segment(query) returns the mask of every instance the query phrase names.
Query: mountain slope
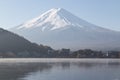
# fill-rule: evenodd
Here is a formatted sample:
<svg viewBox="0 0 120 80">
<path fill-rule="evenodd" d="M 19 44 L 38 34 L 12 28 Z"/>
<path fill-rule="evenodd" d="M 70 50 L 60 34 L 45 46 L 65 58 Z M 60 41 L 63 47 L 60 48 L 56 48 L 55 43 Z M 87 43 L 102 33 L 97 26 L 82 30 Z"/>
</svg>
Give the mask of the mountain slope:
<svg viewBox="0 0 120 80">
<path fill-rule="evenodd" d="M 48 48 L 47 47 L 45 48 L 44 46 L 40 46 L 34 43 L 32 43 L 22 37 L 19 36 L 15 34 L 0 28 L 0 56 L 3 57 L 38 57 L 42 56 L 42 55 L 47 53 Z"/>
<path fill-rule="evenodd" d="M 51 46 L 56 49 L 61 48 L 79 49 L 81 48 L 100 49 L 115 49 L 120 47 L 120 33 L 118 32 L 106 29 L 92 24 L 73 15 L 73 14 L 69 12 L 64 9 L 59 8 L 55 8 L 46 12 L 38 17 L 24 23 L 18 26 L 11 29 L 10 30 L 23 36 L 33 42 L 37 42 L 39 45 L 40 43 Z"/>
</svg>

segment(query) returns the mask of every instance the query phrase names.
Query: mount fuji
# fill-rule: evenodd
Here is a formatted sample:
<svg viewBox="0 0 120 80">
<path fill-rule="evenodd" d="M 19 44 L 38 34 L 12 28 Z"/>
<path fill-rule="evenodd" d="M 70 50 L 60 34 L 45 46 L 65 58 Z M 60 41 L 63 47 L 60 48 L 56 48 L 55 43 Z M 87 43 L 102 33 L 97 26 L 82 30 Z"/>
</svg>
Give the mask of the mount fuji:
<svg viewBox="0 0 120 80">
<path fill-rule="evenodd" d="M 29 40 L 33 42 L 35 42 L 39 44 L 42 44 L 50 46 L 55 49 L 65 48 L 69 48 L 73 50 L 82 49 L 87 49 L 85 48 L 94 49 L 105 50 L 109 50 L 120 49 L 120 32 L 115 31 L 104 28 L 97 26 L 79 18 L 68 11 L 64 9 L 60 8 L 54 8 L 44 13 L 36 18 L 35 18 L 20 25 L 16 27 L 14 27 L 10 29 L 9 30 L 22 36 L 23 36 Z"/>
</svg>

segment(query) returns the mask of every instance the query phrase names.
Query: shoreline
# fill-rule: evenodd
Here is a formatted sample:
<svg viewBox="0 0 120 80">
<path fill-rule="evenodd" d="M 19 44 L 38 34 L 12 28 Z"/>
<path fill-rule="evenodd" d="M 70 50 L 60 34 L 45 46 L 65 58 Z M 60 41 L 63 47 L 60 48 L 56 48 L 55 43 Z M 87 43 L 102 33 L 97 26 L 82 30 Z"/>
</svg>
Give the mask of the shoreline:
<svg viewBox="0 0 120 80">
<path fill-rule="evenodd" d="M 102 63 L 115 62 L 120 62 L 120 59 L 116 59 L 106 58 L 81 58 L 83 59 L 79 58 L 0 58 L 0 63 L 13 63 L 20 62 L 25 63 L 38 62 L 91 62 Z"/>
</svg>

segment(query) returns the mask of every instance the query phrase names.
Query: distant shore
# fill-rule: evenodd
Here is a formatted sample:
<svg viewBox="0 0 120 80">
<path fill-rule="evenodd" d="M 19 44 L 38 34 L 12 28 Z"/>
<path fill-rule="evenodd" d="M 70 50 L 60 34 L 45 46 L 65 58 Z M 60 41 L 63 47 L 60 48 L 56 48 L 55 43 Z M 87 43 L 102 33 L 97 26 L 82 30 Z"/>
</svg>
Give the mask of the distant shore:
<svg viewBox="0 0 120 80">
<path fill-rule="evenodd" d="M 101 63 L 112 62 L 120 62 L 120 59 L 104 58 L 81 58 L 83 59 L 79 58 L 0 58 L 0 63 L 9 63 L 20 62 L 24 63 L 37 62 L 96 62 L 99 63 L 97 62 Z"/>
</svg>

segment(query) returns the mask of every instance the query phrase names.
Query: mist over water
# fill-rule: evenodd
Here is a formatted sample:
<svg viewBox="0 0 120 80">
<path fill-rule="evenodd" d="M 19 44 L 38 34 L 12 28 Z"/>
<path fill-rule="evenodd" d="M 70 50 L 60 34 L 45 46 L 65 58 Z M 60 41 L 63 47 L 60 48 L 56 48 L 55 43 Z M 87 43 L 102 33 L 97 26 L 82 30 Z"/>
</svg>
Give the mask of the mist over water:
<svg viewBox="0 0 120 80">
<path fill-rule="evenodd" d="M 61 61 L 51 61 L 51 59 L 49 63 L 49 61 L 44 62 L 46 61 L 34 62 L 36 61 L 30 62 L 4 62 L 4 61 L 0 63 L 0 80 L 120 80 L 120 68 L 119 70 L 120 64 L 120 60 L 102 60 L 95 60 L 97 59 L 91 60 L 85 60 L 80 59 L 82 60 L 70 61 L 63 60 Z"/>
</svg>

